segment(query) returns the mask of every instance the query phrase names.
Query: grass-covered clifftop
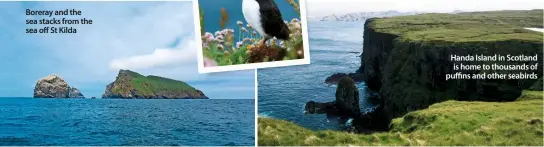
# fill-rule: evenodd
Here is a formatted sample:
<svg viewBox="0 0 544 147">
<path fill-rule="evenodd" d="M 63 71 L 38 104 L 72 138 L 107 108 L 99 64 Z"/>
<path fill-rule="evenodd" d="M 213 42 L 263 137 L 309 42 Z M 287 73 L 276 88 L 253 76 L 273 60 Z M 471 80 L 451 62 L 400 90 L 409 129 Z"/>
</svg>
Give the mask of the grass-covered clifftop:
<svg viewBox="0 0 544 147">
<path fill-rule="evenodd" d="M 410 112 L 402 117 L 393 120 L 390 131 L 370 134 L 358 134 L 336 131 L 317 131 L 309 130 L 287 121 L 260 117 L 258 120 L 258 144 L 266 146 L 283 145 L 308 145 L 317 146 L 350 145 L 515 145 L 544 146 L 543 133 L 543 91 L 524 91 L 522 95 L 517 101 L 500 103 L 501 102 L 482 102 L 448 101 L 443 102 L 432 105 L 427 109 Z"/>
<path fill-rule="evenodd" d="M 537 42 L 542 42 L 542 33 L 537 32 L 524 29 L 525 28 L 543 28 L 543 10 L 522 11 L 514 10 L 508 10 L 506 11 L 475 12 L 454 14 L 448 14 L 436 13 L 396 17 L 381 19 L 377 19 L 368 25 L 377 32 L 392 34 L 400 36 L 400 39 L 405 39 L 413 41 L 427 41 L 438 40 L 454 42 L 487 41 L 518 40 Z"/>
<path fill-rule="evenodd" d="M 148 76 L 144 76 L 138 73 L 128 70 L 120 70 L 120 71 L 115 81 L 107 86 L 106 91 L 102 97 L 107 98 L 151 98 L 155 99 L 162 98 L 208 98 L 199 90 L 198 90 L 184 82 L 180 81 L 152 75 Z"/>
<path fill-rule="evenodd" d="M 460 62 L 466 64 L 526 64 L 543 63 L 543 33 L 527 30 L 525 28 L 537 27 L 542 28 L 543 16 L 543 10 L 529 10 L 527 11 L 504 11 L 476 12 L 456 14 L 424 14 L 409 16 L 402 16 L 386 18 L 372 18 L 365 22 L 363 53 L 361 57 L 361 66 L 358 71 L 364 75 L 363 77 L 369 88 L 380 93 L 381 98 L 385 101 L 385 108 L 392 112 L 393 117 L 399 117 L 411 111 L 423 109 L 435 103 L 451 100 L 482 101 L 512 101 L 519 97 L 522 90 L 537 87 L 536 90 L 542 90 L 541 86 L 531 86 L 542 82 L 542 64 L 538 64 L 538 69 L 533 71 L 520 71 L 516 70 L 504 71 L 478 70 L 461 71 L 465 74 L 474 74 L 495 72 L 509 74 L 514 74 L 522 72 L 535 72 L 540 79 L 528 79 L 492 80 L 482 79 L 476 80 L 472 79 L 446 80 L 446 74 L 453 74 L 457 72 L 453 68 L 454 63 L 450 60 L 452 55 L 462 56 L 471 55 L 524 55 L 531 56 L 538 55 L 538 62 L 501 62 L 497 61 L 489 62 Z"/>
</svg>

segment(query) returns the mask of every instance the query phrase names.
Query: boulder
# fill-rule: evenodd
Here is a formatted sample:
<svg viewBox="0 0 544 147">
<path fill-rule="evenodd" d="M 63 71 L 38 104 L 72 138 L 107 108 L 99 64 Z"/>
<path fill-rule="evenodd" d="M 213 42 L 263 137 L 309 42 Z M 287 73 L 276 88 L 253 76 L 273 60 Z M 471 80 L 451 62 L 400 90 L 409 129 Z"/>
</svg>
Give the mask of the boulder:
<svg viewBox="0 0 544 147">
<path fill-rule="evenodd" d="M 34 98 L 73 98 L 71 97 L 78 98 L 83 97 L 83 95 L 76 88 L 72 88 L 60 77 L 56 75 L 50 75 L 48 76 L 43 78 L 37 81 L 34 91 Z"/>
</svg>

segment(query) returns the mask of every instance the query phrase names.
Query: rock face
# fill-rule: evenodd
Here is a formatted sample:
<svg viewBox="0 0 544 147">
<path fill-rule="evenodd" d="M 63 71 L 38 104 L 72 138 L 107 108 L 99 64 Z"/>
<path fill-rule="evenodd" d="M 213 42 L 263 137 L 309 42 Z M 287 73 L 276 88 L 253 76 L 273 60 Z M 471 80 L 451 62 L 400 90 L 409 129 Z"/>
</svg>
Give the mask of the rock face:
<svg viewBox="0 0 544 147">
<path fill-rule="evenodd" d="M 305 108 L 306 112 L 311 113 L 315 113 L 320 114 L 325 113 L 340 116 L 347 116 L 355 118 L 360 116 L 359 97 L 359 92 L 356 86 L 354 81 L 349 77 L 345 77 L 340 80 L 337 88 L 335 101 L 323 103 L 318 102 L 310 101 L 306 103 Z"/>
<path fill-rule="evenodd" d="M 374 111 L 367 112 L 361 115 L 360 117 L 354 118 L 352 125 L 354 128 L 354 130 L 351 130 L 357 133 L 371 133 L 377 131 L 385 131 L 389 130 L 390 126 L 389 124 L 391 123 L 393 118 L 391 116 L 389 109 L 385 108 L 385 106 L 383 105 L 378 105 L 380 106 L 376 107 Z"/>
<path fill-rule="evenodd" d="M 76 88 L 71 88 L 69 95 L 70 98 L 85 98 L 81 92 Z"/>
<path fill-rule="evenodd" d="M 50 75 L 48 76 L 43 78 L 37 81 L 37 83 L 34 90 L 34 98 L 84 98 L 83 94 L 78 90 L 75 88 L 71 88 L 63 79 L 56 75 Z"/>
<path fill-rule="evenodd" d="M 533 55 L 538 54 L 538 63 L 542 63 L 543 46 L 541 33 L 524 31 L 522 26 L 529 26 L 542 27 L 542 10 L 535 11 L 511 11 L 495 13 L 491 12 L 452 14 L 432 14 L 386 18 L 378 18 L 368 19 L 365 23 L 363 52 L 361 58 L 361 65 L 358 72 L 363 74 L 366 83 L 369 89 L 380 93 L 380 97 L 384 100 L 384 109 L 388 109 L 394 117 L 401 116 L 410 111 L 426 108 L 432 104 L 446 100 L 489 101 L 512 101 L 519 97 L 522 90 L 534 84 L 537 80 L 446 80 L 445 75 L 453 72 L 453 63 L 450 59 L 450 55 L 455 54 L 460 56 L 469 55 L 490 55 L 495 54 L 510 55 Z M 448 30 L 430 37 L 424 35 L 416 36 L 424 33 L 433 32 L 428 29 L 450 28 Z M 460 27 L 465 28 L 483 27 L 473 30 L 488 30 L 480 35 L 473 35 L 481 32 L 472 31 L 464 32 L 466 29 L 455 30 Z M 537 76 L 542 78 L 542 65 L 538 64 Z M 467 74 L 482 73 L 487 71 L 467 71 Z M 517 62 L 514 64 L 532 64 L 529 62 Z M 471 64 L 483 64 L 483 62 L 471 62 Z M 476 23 L 462 24 L 471 21 Z M 454 21 L 460 18 L 464 21 Z M 519 71 L 512 71 L 511 73 L 519 73 Z M 508 15 L 508 17 L 501 17 L 501 15 Z M 492 24 L 499 22 L 503 24 Z M 480 15 L 484 17 L 474 17 Z"/>
<path fill-rule="evenodd" d="M 391 115 L 388 109 L 386 109 L 382 100 L 378 98 L 378 106 L 374 108 L 367 108 L 365 112 L 361 114 L 359 99 L 359 92 L 356 86 L 354 81 L 348 76 L 343 76 L 340 80 L 338 84 L 335 96 L 335 101 L 322 103 L 320 102 L 310 101 L 306 103 L 305 108 L 305 112 L 312 114 L 325 114 L 333 116 L 348 117 L 353 118 L 352 124 L 348 130 L 349 132 L 360 133 L 369 133 L 377 131 L 383 131 L 388 130 L 389 124 L 392 120 Z"/>
<path fill-rule="evenodd" d="M 155 76 L 144 76 L 135 72 L 128 70 L 120 70 L 118 75 L 115 81 L 108 85 L 107 85 L 105 93 L 102 96 L 102 98 L 113 98 L 136 99 L 208 99 L 203 92 L 192 87 L 184 82 L 166 78 Z"/>
<path fill-rule="evenodd" d="M 305 111 L 308 113 L 313 114 L 336 113 L 337 109 L 336 107 L 336 103 L 334 102 L 329 102 L 323 103 L 312 101 L 310 101 L 306 103 L 305 107 Z"/>
<path fill-rule="evenodd" d="M 327 77 L 324 83 L 331 85 L 335 85 L 339 83 L 342 78 L 346 77 L 350 77 L 353 81 L 357 82 L 361 82 L 364 81 L 363 78 L 363 74 L 357 73 L 351 73 L 347 74 L 343 73 L 336 73 L 332 75 L 328 77 Z"/>
<path fill-rule="evenodd" d="M 355 83 L 351 78 L 347 77 L 343 77 L 340 81 L 337 88 L 335 96 L 336 96 L 336 102 L 335 100 L 336 105 L 340 112 L 340 113 L 344 113 L 349 115 L 350 116 L 359 116 L 360 114 L 359 99 L 359 92 L 356 86 L 355 87 Z"/>
</svg>

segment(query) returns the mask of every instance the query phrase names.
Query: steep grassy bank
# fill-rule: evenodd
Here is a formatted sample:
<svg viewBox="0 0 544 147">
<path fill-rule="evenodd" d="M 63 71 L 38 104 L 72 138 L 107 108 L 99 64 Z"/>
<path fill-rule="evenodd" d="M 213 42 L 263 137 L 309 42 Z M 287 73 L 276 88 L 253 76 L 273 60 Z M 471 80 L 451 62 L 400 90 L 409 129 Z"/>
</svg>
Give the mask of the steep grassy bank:
<svg viewBox="0 0 544 147">
<path fill-rule="evenodd" d="M 543 136 L 543 91 L 524 91 L 521 97 L 517 100 L 513 102 L 482 102 L 448 101 L 443 102 L 432 105 L 427 109 L 415 111 L 408 113 L 402 117 L 393 120 L 390 131 L 370 134 L 358 134 L 336 131 L 313 131 L 299 126 L 293 123 L 286 121 L 260 117 L 258 120 L 258 145 L 312 145 L 316 146 L 335 145 L 521 145 L 540 146 L 544 145 Z"/>
<path fill-rule="evenodd" d="M 541 10 L 532 10 L 530 11 L 503 11 L 450 14 L 426 14 L 385 18 L 375 18 L 367 20 L 365 24 L 363 53 L 361 57 L 361 66 L 357 72 L 362 73 L 369 88 L 380 93 L 381 98 L 385 101 L 385 108 L 392 112 L 393 117 L 399 117 L 411 111 L 423 109 L 433 104 L 449 100 L 480 101 L 512 101 L 519 97 L 523 89 L 532 89 L 541 90 L 541 86 L 531 86 L 542 82 L 542 78 L 537 80 L 446 80 L 446 74 L 455 73 L 453 66 L 454 62 L 450 61 L 451 55 L 463 56 L 468 55 L 538 55 L 538 62 L 507 62 L 501 61 L 485 62 L 487 64 L 526 64 L 542 63 L 543 39 L 542 33 L 526 30 L 525 27 L 537 27 L 542 28 L 543 15 Z M 475 70 L 473 71 L 464 71 L 465 74 L 474 74 L 495 71 Z M 538 76 L 542 77 L 542 64 L 535 71 Z M 523 71 L 497 71 L 501 73 L 518 73 Z M 483 64 L 484 62 L 470 62 L 470 64 Z M 459 62 L 458 63 L 469 64 L 469 62 Z"/>
</svg>

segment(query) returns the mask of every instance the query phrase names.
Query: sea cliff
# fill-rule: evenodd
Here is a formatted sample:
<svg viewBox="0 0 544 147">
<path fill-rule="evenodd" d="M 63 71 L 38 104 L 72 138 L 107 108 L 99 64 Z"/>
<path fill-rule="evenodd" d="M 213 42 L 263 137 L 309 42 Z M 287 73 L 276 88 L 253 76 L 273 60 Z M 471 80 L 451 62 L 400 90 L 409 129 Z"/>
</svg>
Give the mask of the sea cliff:
<svg viewBox="0 0 544 147">
<path fill-rule="evenodd" d="M 306 129 L 288 121 L 262 117 L 258 118 L 258 144 L 263 146 L 298 145 L 360 146 L 365 145 L 415 145 L 419 146 L 454 145 L 496 145 L 500 146 L 513 145 L 529 145 L 544 146 L 543 135 L 542 74 L 543 34 L 524 28 L 543 28 L 543 10 L 532 10 L 528 11 L 502 11 L 447 14 L 426 14 L 385 18 L 373 18 L 365 21 L 363 49 L 360 68 L 353 75 L 360 74 L 369 89 L 378 93 L 379 107 L 371 114 L 352 120 L 352 126 L 370 127 L 369 129 L 376 130 L 375 124 L 386 124 L 388 129 L 370 132 L 352 133 L 345 131 L 319 131 Z M 451 55 L 465 56 L 470 55 L 537 55 L 537 61 L 504 62 L 486 61 L 485 64 L 539 64 L 534 72 L 538 75 L 539 79 L 519 80 L 515 79 L 507 80 L 446 80 L 446 74 L 454 73 Z M 334 84 L 337 79 L 350 76 L 346 74 L 336 74 L 326 81 Z M 390 118 L 388 123 L 377 123 L 376 117 Z M 471 62 L 455 62 L 467 64 L 484 64 L 484 62 L 473 61 Z M 473 73 L 491 72 L 482 70 L 463 71 Z M 502 73 L 515 73 L 521 71 L 495 71 Z"/>
<path fill-rule="evenodd" d="M 496 54 L 507 55 L 538 55 L 538 61 L 533 63 L 542 63 L 543 43 L 542 33 L 523 29 L 527 27 L 535 27 L 542 28 L 542 10 L 534 10 L 530 11 L 506 11 L 484 12 L 452 14 L 425 14 L 410 16 L 403 16 L 387 18 L 374 18 L 366 20 L 361 64 L 358 73 L 362 73 L 369 89 L 380 93 L 381 98 L 384 102 L 384 108 L 393 113 L 393 117 L 399 117 L 411 111 L 426 108 L 432 104 L 448 100 L 485 101 L 513 101 L 520 96 L 523 89 L 530 89 L 536 83 L 542 83 L 542 78 L 536 80 L 446 80 L 446 74 L 453 73 L 453 63 L 450 59 L 451 55 L 492 55 Z M 539 64 L 536 73 L 542 77 L 542 64 Z M 503 64 L 507 62 L 484 62 L 486 64 Z M 480 70 L 478 71 L 466 71 L 470 73 L 482 73 L 487 71 Z M 532 64 L 529 62 L 515 62 L 515 64 Z M 473 64 L 484 64 L 483 62 L 469 62 Z M 508 71 L 502 73 L 515 73 L 520 71 Z M 541 86 L 535 90 L 542 90 Z"/>
</svg>

